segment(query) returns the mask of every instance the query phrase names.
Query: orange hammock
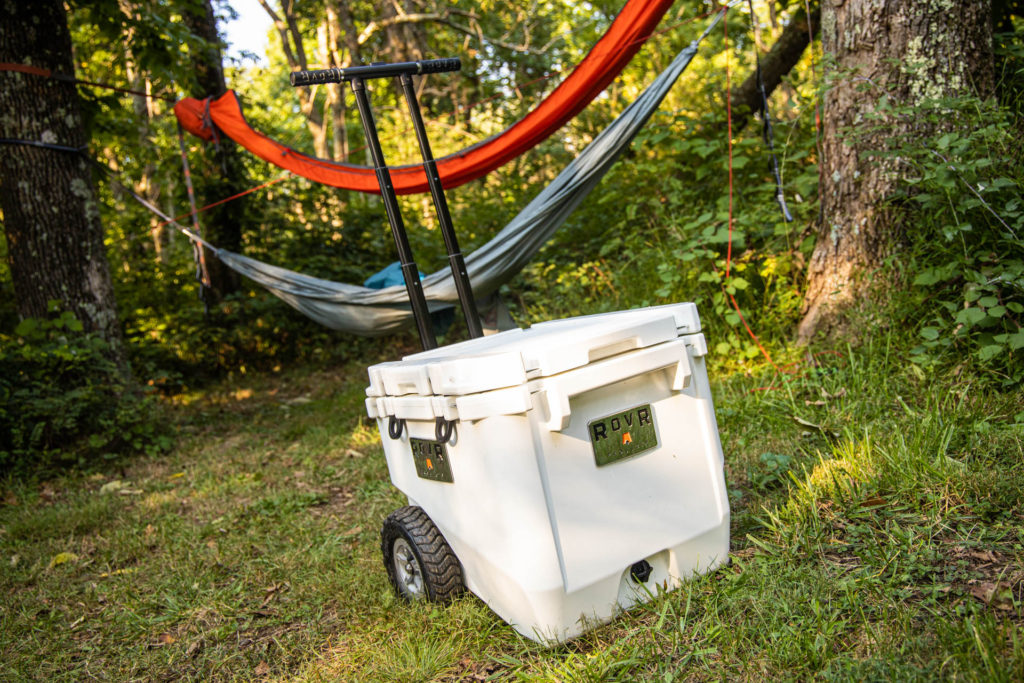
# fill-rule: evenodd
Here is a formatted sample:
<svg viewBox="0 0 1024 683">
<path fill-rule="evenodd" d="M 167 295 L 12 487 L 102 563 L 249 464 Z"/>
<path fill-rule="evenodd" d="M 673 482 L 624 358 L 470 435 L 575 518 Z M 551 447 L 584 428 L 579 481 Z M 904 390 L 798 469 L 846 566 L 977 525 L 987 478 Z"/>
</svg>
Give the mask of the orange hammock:
<svg viewBox="0 0 1024 683">
<path fill-rule="evenodd" d="M 567 78 L 546 98 L 522 119 L 500 134 L 436 161 L 444 188 L 453 188 L 483 176 L 543 141 L 588 105 L 620 72 L 649 37 L 674 0 L 628 0 L 608 30 Z M 206 140 L 213 140 L 217 134 L 211 123 L 222 133 L 266 161 L 317 183 L 368 193 L 380 193 L 374 170 L 369 167 L 328 161 L 300 153 L 252 129 L 246 121 L 235 93 L 229 91 L 219 98 L 200 100 L 188 98 L 179 101 L 174 108 L 175 114 L 185 129 Z M 421 164 L 389 168 L 397 194 L 413 194 L 428 191 L 427 183 Z"/>
</svg>

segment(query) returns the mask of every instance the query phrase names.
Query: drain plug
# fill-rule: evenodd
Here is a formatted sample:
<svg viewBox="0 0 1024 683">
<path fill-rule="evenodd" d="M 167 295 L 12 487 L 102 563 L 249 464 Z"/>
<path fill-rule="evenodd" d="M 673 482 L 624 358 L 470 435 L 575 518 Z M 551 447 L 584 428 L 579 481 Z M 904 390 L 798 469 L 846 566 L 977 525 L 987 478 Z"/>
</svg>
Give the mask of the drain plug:
<svg viewBox="0 0 1024 683">
<path fill-rule="evenodd" d="M 641 560 L 641 561 L 634 563 L 631 568 L 631 576 L 634 582 L 641 583 L 646 583 L 653 571 L 652 566 L 645 560 Z"/>
</svg>

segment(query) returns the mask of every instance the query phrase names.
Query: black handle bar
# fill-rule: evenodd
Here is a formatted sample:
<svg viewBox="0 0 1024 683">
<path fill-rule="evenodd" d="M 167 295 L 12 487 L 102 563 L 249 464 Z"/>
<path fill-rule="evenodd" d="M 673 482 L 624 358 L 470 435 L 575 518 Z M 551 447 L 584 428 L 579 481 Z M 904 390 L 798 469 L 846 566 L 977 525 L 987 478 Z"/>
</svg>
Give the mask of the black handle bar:
<svg viewBox="0 0 1024 683">
<path fill-rule="evenodd" d="M 291 72 L 290 77 L 291 86 L 304 86 L 328 83 L 340 83 L 357 78 L 364 79 L 399 76 L 405 74 L 413 75 L 457 71 L 461 70 L 461 60 L 457 58 L 428 60 L 338 68 Z"/>
</svg>

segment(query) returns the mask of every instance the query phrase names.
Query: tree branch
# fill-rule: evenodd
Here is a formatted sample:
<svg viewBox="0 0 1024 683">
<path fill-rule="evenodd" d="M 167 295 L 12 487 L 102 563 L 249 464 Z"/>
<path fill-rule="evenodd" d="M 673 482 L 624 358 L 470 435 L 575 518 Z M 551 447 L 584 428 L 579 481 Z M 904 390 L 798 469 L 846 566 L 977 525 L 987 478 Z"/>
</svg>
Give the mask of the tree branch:
<svg viewBox="0 0 1024 683">
<path fill-rule="evenodd" d="M 449 19 L 449 11 L 443 12 L 434 12 L 403 14 L 378 21 L 372 21 L 364 27 L 357 40 L 359 45 L 363 45 L 372 35 L 390 26 L 415 23 L 436 22 L 447 26 L 463 34 L 473 36 L 499 47 L 522 53 L 543 54 L 543 51 L 523 45 L 516 45 L 500 39 L 485 37 L 479 30 L 475 30 L 471 27 L 459 24 Z M 476 23 L 474 16 L 467 14 L 472 21 Z"/>
<path fill-rule="evenodd" d="M 761 70 L 766 92 L 769 96 L 801 58 L 812 37 L 819 29 L 820 8 L 816 5 L 811 11 L 810 22 L 804 9 L 798 10 L 768 54 L 761 61 Z M 743 83 L 732 89 L 730 96 L 733 115 L 733 126 L 735 131 L 741 130 L 747 123 L 750 117 L 763 109 L 763 101 L 758 88 L 756 71 L 750 75 Z"/>
</svg>

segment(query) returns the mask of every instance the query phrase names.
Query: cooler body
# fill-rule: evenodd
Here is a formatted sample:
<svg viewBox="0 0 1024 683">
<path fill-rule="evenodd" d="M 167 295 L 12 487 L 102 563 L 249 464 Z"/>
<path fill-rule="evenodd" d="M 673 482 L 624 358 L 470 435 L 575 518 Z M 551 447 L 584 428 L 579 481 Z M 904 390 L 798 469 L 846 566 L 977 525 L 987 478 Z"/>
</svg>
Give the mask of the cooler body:
<svg viewBox="0 0 1024 683">
<path fill-rule="evenodd" d="M 432 519 L 462 563 L 466 586 L 525 637 L 548 643 L 561 642 L 613 617 L 620 610 L 675 587 L 688 576 L 713 569 L 728 560 L 729 512 L 723 473 L 723 460 L 705 366 L 706 345 L 692 303 L 544 323 L 427 352 L 372 368 L 367 410 L 378 421 L 392 482 Z M 454 425 L 450 441 L 439 443 L 437 420 Z"/>
</svg>

